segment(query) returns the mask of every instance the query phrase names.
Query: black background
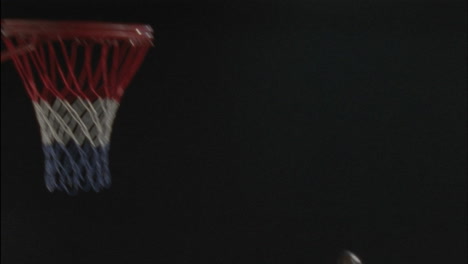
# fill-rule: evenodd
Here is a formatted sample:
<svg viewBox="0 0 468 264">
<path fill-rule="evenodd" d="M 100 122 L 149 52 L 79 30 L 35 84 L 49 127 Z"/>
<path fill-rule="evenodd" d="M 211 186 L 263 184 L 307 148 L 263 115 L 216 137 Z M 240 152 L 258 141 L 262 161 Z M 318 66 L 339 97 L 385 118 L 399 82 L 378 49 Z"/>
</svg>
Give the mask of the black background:
<svg viewBox="0 0 468 264">
<path fill-rule="evenodd" d="M 115 123 L 111 153 L 112 189 L 99 193 L 83 193 L 73 198 L 60 193 L 48 193 L 43 183 L 43 159 L 38 128 L 31 104 L 11 62 L 2 64 L 1 105 L 2 263 L 334 263 L 339 252 L 345 249 L 354 251 L 370 264 L 467 263 L 466 218 L 466 6 L 464 1 L 333 1 L 247 1 L 243 3 L 222 1 L 154 1 L 98 2 L 2 1 L 2 18 L 75 19 L 149 23 L 155 28 L 156 43 L 125 95 Z"/>
</svg>

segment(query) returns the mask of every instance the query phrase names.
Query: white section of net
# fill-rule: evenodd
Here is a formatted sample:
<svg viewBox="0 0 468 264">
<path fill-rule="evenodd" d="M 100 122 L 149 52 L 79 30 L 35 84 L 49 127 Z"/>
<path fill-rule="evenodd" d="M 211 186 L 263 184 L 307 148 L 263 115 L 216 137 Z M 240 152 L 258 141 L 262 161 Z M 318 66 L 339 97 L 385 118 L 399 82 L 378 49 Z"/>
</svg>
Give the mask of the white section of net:
<svg viewBox="0 0 468 264">
<path fill-rule="evenodd" d="M 72 141 L 78 145 L 82 145 L 85 141 L 90 143 L 93 147 L 104 146 L 109 144 L 112 126 L 119 104 L 117 101 L 110 99 L 98 99 L 91 101 L 86 99 L 78 98 L 74 102 L 70 103 L 64 100 L 57 99 L 51 104 L 43 100 L 33 103 L 36 113 L 37 119 L 40 125 L 42 140 L 44 145 L 49 145 L 55 142 L 64 145 Z"/>
</svg>

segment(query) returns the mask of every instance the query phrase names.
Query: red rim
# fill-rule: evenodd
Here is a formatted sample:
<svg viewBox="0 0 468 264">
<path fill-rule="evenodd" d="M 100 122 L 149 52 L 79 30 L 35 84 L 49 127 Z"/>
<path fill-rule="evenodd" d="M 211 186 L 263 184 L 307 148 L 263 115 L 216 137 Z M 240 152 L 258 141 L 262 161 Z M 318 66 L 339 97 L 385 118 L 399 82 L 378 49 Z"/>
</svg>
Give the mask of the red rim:
<svg viewBox="0 0 468 264">
<path fill-rule="evenodd" d="M 88 38 L 111 39 L 124 39 L 147 40 L 153 40 L 153 31 L 151 26 L 142 24 L 122 24 L 101 22 L 77 21 L 57 21 L 35 20 L 1 19 L 2 35 L 6 37 L 17 36 L 37 36 L 40 38 L 53 38 L 57 37 L 64 38 Z"/>
</svg>

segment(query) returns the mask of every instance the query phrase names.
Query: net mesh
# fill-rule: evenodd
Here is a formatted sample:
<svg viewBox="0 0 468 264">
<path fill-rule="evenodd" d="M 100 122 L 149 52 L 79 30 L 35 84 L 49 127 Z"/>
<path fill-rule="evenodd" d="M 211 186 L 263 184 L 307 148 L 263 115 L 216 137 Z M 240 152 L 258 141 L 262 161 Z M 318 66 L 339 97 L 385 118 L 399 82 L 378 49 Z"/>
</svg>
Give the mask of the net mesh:
<svg viewBox="0 0 468 264">
<path fill-rule="evenodd" d="M 110 186 L 111 182 L 108 159 L 112 126 L 121 97 L 146 55 L 150 42 L 137 42 L 133 40 L 71 39 L 65 40 L 58 38 L 38 41 L 34 36 L 12 36 L 2 39 L 8 49 L 14 50 L 16 46 L 24 46 L 30 43 L 36 43 L 30 52 L 18 55 L 12 55 L 12 59 L 32 100 L 40 128 L 45 156 L 45 184 L 50 191 L 59 190 L 74 194 L 81 190 L 87 191 L 91 190 L 99 191 Z"/>
<path fill-rule="evenodd" d="M 115 100 L 97 99 L 93 102 L 82 99 L 77 99 L 72 103 L 58 99 L 51 105 L 45 101 L 34 103 L 34 107 L 41 131 L 45 160 L 45 180 L 47 188 L 51 191 L 60 190 L 71 192 L 79 189 L 96 191 L 110 187 L 110 175 L 108 167 L 108 153 L 113 120 L 119 105 Z"/>
</svg>

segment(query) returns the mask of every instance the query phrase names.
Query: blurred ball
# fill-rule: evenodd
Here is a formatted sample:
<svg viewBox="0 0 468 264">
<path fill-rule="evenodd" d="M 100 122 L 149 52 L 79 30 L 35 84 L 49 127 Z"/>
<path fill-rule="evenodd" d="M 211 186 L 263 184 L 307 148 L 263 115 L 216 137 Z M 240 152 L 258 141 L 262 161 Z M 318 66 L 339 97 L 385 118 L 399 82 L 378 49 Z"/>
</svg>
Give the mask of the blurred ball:
<svg viewBox="0 0 468 264">
<path fill-rule="evenodd" d="M 349 251 L 344 251 L 341 256 L 340 256 L 338 260 L 338 264 L 362 264 L 361 260 L 353 253 Z"/>
</svg>

